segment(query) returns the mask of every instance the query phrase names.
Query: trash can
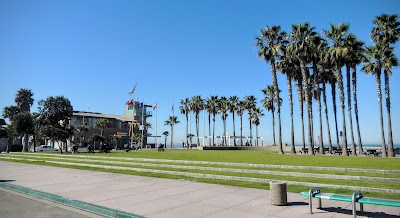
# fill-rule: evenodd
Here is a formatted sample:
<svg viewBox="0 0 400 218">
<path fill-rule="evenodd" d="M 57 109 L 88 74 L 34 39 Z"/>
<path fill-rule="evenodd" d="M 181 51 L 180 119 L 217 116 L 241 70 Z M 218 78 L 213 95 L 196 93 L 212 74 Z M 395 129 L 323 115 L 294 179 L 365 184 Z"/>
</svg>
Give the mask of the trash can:
<svg viewBox="0 0 400 218">
<path fill-rule="evenodd" d="M 287 205 L 287 186 L 285 182 L 277 181 L 271 181 L 270 184 L 270 196 L 271 204 L 279 206 L 283 206 Z"/>
</svg>

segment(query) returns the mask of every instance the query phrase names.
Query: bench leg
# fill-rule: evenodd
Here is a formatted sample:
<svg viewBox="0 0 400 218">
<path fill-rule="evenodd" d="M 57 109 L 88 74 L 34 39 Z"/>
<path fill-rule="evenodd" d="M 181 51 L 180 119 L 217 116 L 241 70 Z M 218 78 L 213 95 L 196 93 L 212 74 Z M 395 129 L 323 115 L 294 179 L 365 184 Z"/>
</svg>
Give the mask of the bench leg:
<svg viewBox="0 0 400 218">
<path fill-rule="evenodd" d="M 363 205 L 364 204 L 360 203 L 360 211 L 363 212 Z"/>
<path fill-rule="evenodd" d="M 318 198 L 318 209 L 321 209 L 322 207 L 322 202 L 321 198 Z"/>
</svg>

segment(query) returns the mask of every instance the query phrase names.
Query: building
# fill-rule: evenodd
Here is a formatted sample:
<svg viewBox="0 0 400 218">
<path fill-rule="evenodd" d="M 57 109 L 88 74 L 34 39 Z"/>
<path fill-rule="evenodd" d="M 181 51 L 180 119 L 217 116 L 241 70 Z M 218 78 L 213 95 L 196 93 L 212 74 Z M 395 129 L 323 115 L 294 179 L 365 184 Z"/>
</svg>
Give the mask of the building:
<svg viewBox="0 0 400 218">
<path fill-rule="evenodd" d="M 103 135 L 107 139 L 111 139 L 112 136 L 117 135 L 122 137 L 116 145 L 114 140 L 110 140 L 110 143 L 115 146 L 115 145 L 120 149 L 122 149 L 124 144 L 128 142 L 131 139 L 128 139 L 129 134 L 130 126 L 133 122 L 134 133 L 141 133 L 142 128 L 142 124 L 146 124 L 147 118 L 152 116 L 152 111 L 147 111 L 147 107 L 148 108 L 153 106 L 145 104 L 132 100 L 130 100 L 125 103 L 125 110 L 124 115 L 119 115 L 105 114 L 93 112 L 83 111 L 74 111 L 73 116 L 70 122 L 71 126 L 77 127 L 83 125 L 87 126 L 89 128 L 88 132 L 81 134 L 75 132 L 72 143 L 78 144 L 82 143 L 86 140 L 92 135 L 96 134 L 100 135 L 100 129 L 96 128 L 95 125 L 96 121 L 103 118 L 108 120 L 110 124 L 109 128 L 105 129 Z M 147 131 L 144 127 L 143 132 L 143 144 L 146 145 L 147 143 Z M 98 146 L 96 144 L 96 149 Z"/>
</svg>

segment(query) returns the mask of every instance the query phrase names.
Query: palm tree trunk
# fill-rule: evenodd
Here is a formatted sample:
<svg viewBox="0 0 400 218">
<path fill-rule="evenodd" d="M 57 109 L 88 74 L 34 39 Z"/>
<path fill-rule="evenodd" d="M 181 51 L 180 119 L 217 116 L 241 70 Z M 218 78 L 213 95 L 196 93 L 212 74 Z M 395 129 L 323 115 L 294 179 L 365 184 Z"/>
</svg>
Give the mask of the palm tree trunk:
<svg viewBox="0 0 400 218">
<path fill-rule="evenodd" d="M 235 112 L 232 113 L 233 121 L 233 130 L 234 142 L 234 146 L 236 146 L 236 141 L 235 126 Z"/>
<path fill-rule="evenodd" d="M 337 113 L 336 96 L 336 84 L 334 81 L 330 83 L 331 85 L 332 100 L 333 104 L 334 117 L 335 121 L 336 134 L 337 144 L 338 148 L 340 148 L 339 136 L 338 132 L 337 117 Z"/>
<path fill-rule="evenodd" d="M 380 69 L 378 69 L 375 75 L 376 75 L 376 82 L 378 99 L 378 103 L 380 111 L 380 116 L 381 134 L 381 142 L 382 142 L 381 146 L 382 152 L 382 157 L 387 157 L 386 151 L 386 147 L 384 133 L 383 117 L 382 106 L 382 99 L 381 86 L 381 82 L 380 75 L 381 77 Z"/>
<path fill-rule="evenodd" d="M 171 124 L 171 148 L 172 150 L 173 142 L 173 124 Z"/>
<path fill-rule="evenodd" d="M 256 146 L 259 146 L 258 139 L 258 125 L 256 125 Z"/>
<path fill-rule="evenodd" d="M 211 114 L 210 112 L 208 118 L 209 130 L 209 134 L 207 135 L 211 136 Z M 211 138 L 209 138 L 209 147 L 211 144 Z"/>
<path fill-rule="evenodd" d="M 351 98 L 351 91 L 350 74 L 350 66 L 348 65 L 346 65 L 347 87 L 348 103 L 349 120 L 350 130 L 351 135 L 352 145 L 351 149 L 353 157 L 354 156 L 356 156 L 356 151 L 354 139 L 353 125 L 352 122 L 352 115 Z"/>
<path fill-rule="evenodd" d="M 319 140 L 320 140 L 319 154 L 323 155 L 325 154 L 323 140 L 323 136 L 322 119 L 321 102 L 320 95 L 320 91 L 321 93 L 319 86 L 315 88 L 317 88 L 317 100 L 319 115 L 319 124 L 320 132 L 320 136 Z"/>
<path fill-rule="evenodd" d="M 240 117 L 240 136 L 241 146 L 243 146 L 242 130 L 242 114 Z"/>
<path fill-rule="evenodd" d="M 277 108 L 278 122 L 278 126 L 279 144 L 279 154 L 284 154 L 283 149 L 282 141 L 281 124 L 281 114 L 280 109 L 281 105 L 280 104 L 279 89 L 276 74 L 275 61 L 273 57 L 271 60 L 271 69 L 273 84 L 275 91 L 275 99 Z"/>
<path fill-rule="evenodd" d="M 196 125 L 197 139 L 197 146 L 200 146 L 199 131 L 199 113 L 196 113 Z"/>
<path fill-rule="evenodd" d="M 288 93 L 289 97 L 290 114 L 291 116 L 291 154 L 296 154 L 294 139 L 294 129 L 293 112 L 293 108 L 292 91 L 292 79 L 290 74 L 287 74 Z"/>
<path fill-rule="evenodd" d="M 187 144 L 189 149 L 189 145 L 188 132 L 189 120 L 188 116 L 188 112 L 184 113 L 186 114 L 186 122 L 187 120 L 186 129 L 186 146 Z"/>
<path fill-rule="evenodd" d="M 226 137 L 226 117 L 223 121 L 224 129 L 224 138 L 223 143 L 224 141 L 224 146 L 227 146 Z"/>
<path fill-rule="evenodd" d="M 213 135 L 212 142 L 212 146 L 215 146 L 215 113 L 213 113 L 213 133 L 212 137 Z"/>
<path fill-rule="evenodd" d="M 343 143 L 342 154 L 346 156 L 348 156 L 347 145 L 346 123 L 345 114 L 345 96 L 344 92 L 343 79 L 341 69 L 341 67 L 337 62 L 336 67 L 336 75 L 339 87 L 340 99 L 342 114 L 342 129 L 343 133 L 342 138 Z"/>
<path fill-rule="evenodd" d="M 390 110 L 391 105 L 390 104 L 390 92 L 389 79 L 389 75 L 387 70 L 384 70 L 385 88 L 386 105 L 387 111 L 388 121 L 388 156 L 391 157 L 395 157 L 394 146 L 393 147 L 392 134 L 391 115 Z"/>
<path fill-rule="evenodd" d="M 302 123 L 302 146 L 303 152 L 305 149 L 305 138 L 304 121 L 304 117 L 303 100 L 303 94 L 302 81 L 301 77 L 299 77 L 297 85 L 298 97 L 299 102 L 300 112 Z"/>
<path fill-rule="evenodd" d="M 272 114 L 272 122 L 273 132 L 272 130 L 273 134 L 273 144 L 274 142 L 273 146 L 276 146 L 275 133 L 275 121 L 274 114 L 274 110 L 273 109 L 271 110 Z"/>
<path fill-rule="evenodd" d="M 328 116 L 328 109 L 326 99 L 326 85 L 325 83 L 321 84 L 323 85 L 322 91 L 323 91 L 324 110 L 325 110 L 326 122 L 328 133 L 329 149 L 329 153 L 332 153 L 333 152 L 332 148 L 332 144 L 331 137 L 329 121 Z"/>
<path fill-rule="evenodd" d="M 25 133 L 24 134 L 23 149 L 24 152 L 28 152 L 28 148 L 29 138 L 29 134 Z"/>
<path fill-rule="evenodd" d="M 249 121 L 250 127 L 250 146 L 253 146 L 252 141 L 252 124 L 251 120 Z"/>
<path fill-rule="evenodd" d="M 356 69 L 356 65 L 353 65 L 352 68 L 352 76 L 353 88 L 353 92 L 354 106 L 356 123 L 358 136 L 358 142 L 359 154 L 361 154 L 363 153 L 363 149 L 361 137 L 359 125 L 358 112 L 357 94 L 357 80 Z"/>
<path fill-rule="evenodd" d="M 313 155 L 314 155 L 313 147 L 312 128 L 312 110 L 311 91 L 309 81 L 309 73 L 307 69 L 306 68 L 306 61 L 302 59 L 300 59 L 301 70 L 302 74 L 303 83 L 305 86 L 306 92 L 305 96 L 306 100 L 306 104 L 308 113 L 307 112 L 308 120 L 308 139 L 309 143 L 308 148 L 308 154 Z"/>
</svg>

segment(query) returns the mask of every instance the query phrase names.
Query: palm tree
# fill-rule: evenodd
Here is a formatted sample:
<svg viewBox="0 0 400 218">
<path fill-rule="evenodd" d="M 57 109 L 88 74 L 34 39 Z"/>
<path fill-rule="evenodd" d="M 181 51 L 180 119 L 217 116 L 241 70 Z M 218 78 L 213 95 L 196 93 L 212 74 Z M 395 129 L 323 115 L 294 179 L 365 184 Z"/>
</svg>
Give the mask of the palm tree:
<svg viewBox="0 0 400 218">
<path fill-rule="evenodd" d="M 289 52 L 297 57 L 297 58 L 300 63 L 300 67 L 302 78 L 303 91 L 304 91 L 307 109 L 308 121 L 308 128 L 309 154 L 314 156 L 313 145 L 313 129 L 312 125 L 313 121 L 312 102 L 312 90 L 309 69 L 308 71 L 307 64 L 309 60 L 309 55 L 314 51 L 313 45 L 315 37 L 317 37 L 317 33 L 314 31 L 315 27 L 310 27 L 310 24 L 307 22 L 303 24 L 292 25 L 292 31 L 289 37 L 291 43 L 288 47 Z"/>
<path fill-rule="evenodd" d="M 345 114 L 345 99 L 343 82 L 343 78 L 342 74 L 341 69 L 344 64 L 344 58 L 348 51 L 345 44 L 347 38 L 349 34 L 349 25 L 341 23 L 340 25 L 331 24 L 329 30 L 324 30 L 325 35 L 332 45 L 329 49 L 329 56 L 335 63 L 335 75 L 338 82 L 338 86 L 339 90 L 341 107 L 342 111 L 342 125 L 343 123 L 342 129 L 343 133 L 342 137 L 343 145 L 343 155 L 348 156 L 347 145 L 346 123 Z"/>
<path fill-rule="evenodd" d="M 196 124 L 197 142 L 197 146 L 201 145 L 200 144 L 199 133 L 199 116 L 200 112 L 204 109 L 204 104 L 203 100 L 200 95 L 196 96 L 193 96 L 191 102 L 190 107 L 191 111 L 193 111 L 195 115 Z"/>
<path fill-rule="evenodd" d="M 381 82 L 381 74 L 383 54 L 382 55 L 383 47 L 379 44 L 375 46 L 368 47 L 366 51 L 366 55 L 362 69 L 365 73 L 372 75 L 375 75 L 377 90 L 378 99 L 378 103 L 380 111 L 381 138 L 382 144 L 381 143 L 382 149 L 382 157 L 387 157 L 385 140 L 384 133 L 383 119 L 382 104 Z"/>
<path fill-rule="evenodd" d="M 190 133 L 188 135 L 187 133 L 187 138 L 191 139 L 190 140 L 190 144 L 186 144 L 188 145 L 188 149 L 191 148 L 192 143 L 192 139 L 194 136 L 194 134 Z"/>
<path fill-rule="evenodd" d="M 211 116 L 213 108 L 213 102 L 211 98 L 209 96 L 205 101 L 204 109 L 208 112 L 208 129 L 209 131 L 208 136 L 211 136 Z M 211 138 L 209 138 L 209 145 L 211 145 Z"/>
<path fill-rule="evenodd" d="M 291 154 L 296 154 L 294 138 L 294 131 L 293 110 L 292 89 L 292 84 L 293 76 L 295 73 L 297 69 L 297 65 L 296 64 L 292 58 L 290 58 L 290 55 L 284 54 L 286 55 L 281 55 L 280 58 L 281 61 L 277 63 L 277 69 L 281 72 L 286 75 L 288 92 L 289 101 L 289 105 L 291 118 Z"/>
<path fill-rule="evenodd" d="M 166 146 L 164 146 L 166 149 L 167 137 L 169 136 L 169 132 L 167 131 L 165 131 L 162 133 L 165 137 L 165 141 L 164 145 Z"/>
<path fill-rule="evenodd" d="M 252 109 L 256 107 L 256 98 L 252 95 L 248 96 L 246 96 L 244 102 L 245 100 L 246 107 L 245 107 L 248 112 L 248 117 L 250 128 L 250 144 L 252 147 L 252 121 L 251 123 L 253 116 Z"/>
<path fill-rule="evenodd" d="M 180 104 L 182 104 L 179 106 L 180 112 L 181 114 L 185 114 L 186 118 L 186 135 L 188 134 L 189 118 L 190 109 L 190 105 L 191 103 L 189 98 L 184 98 L 186 99 L 181 100 Z M 186 138 L 186 144 L 188 144 L 188 138 Z"/>
<path fill-rule="evenodd" d="M 358 146 L 359 154 L 362 154 L 363 149 L 362 146 L 361 136 L 359 126 L 358 112 L 357 93 L 356 65 L 360 64 L 364 55 L 364 49 L 363 47 L 365 43 L 357 39 L 355 35 L 350 34 L 346 41 L 348 52 L 346 59 L 347 84 L 349 116 L 350 127 L 352 143 L 352 151 L 353 155 L 356 155 L 356 150 L 354 140 L 353 127 L 352 123 L 351 106 L 351 96 L 350 91 L 351 93 L 350 82 L 350 69 L 352 72 L 352 80 L 353 90 L 354 108 L 355 112 L 356 122 L 358 137 Z"/>
<path fill-rule="evenodd" d="M 217 108 L 218 96 L 211 96 L 210 98 L 210 102 L 208 103 L 210 103 L 209 107 L 210 105 L 210 110 L 213 116 L 213 129 L 212 140 L 212 144 L 214 147 L 215 143 L 215 117 L 218 112 Z"/>
<path fill-rule="evenodd" d="M 322 126 L 322 119 L 321 104 L 320 97 L 321 89 L 318 84 L 318 86 L 315 86 L 313 90 L 313 95 L 316 100 L 317 100 L 317 104 L 319 115 L 319 122 L 320 132 L 319 141 L 320 145 L 319 150 L 319 154 L 325 154 L 324 151 L 323 137 Z M 314 73 L 313 78 L 315 75 Z M 315 80 L 314 77 L 313 79 Z"/>
<path fill-rule="evenodd" d="M 337 112 L 336 95 L 336 86 L 337 80 L 335 75 L 333 75 L 330 79 L 329 81 L 331 88 L 332 101 L 334 114 L 335 125 L 336 135 L 336 139 L 338 147 L 340 150 L 339 134 L 337 122 Z"/>
<path fill-rule="evenodd" d="M 176 116 L 169 116 L 169 119 L 165 121 L 164 120 L 164 125 L 168 125 L 171 126 L 171 148 L 172 150 L 173 142 L 173 134 L 174 128 L 173 128 L 175 124 L 179 123 L 181 121 L 178 121 Z"/>
<path fill-rule="evenodd" d="M 326 98 L 326 84 L 330 83 L 330 82 L 334 76 L 332 69 L 328 68 L 326 63 L 324 64 L 323 65 L 323 69 L 320 73 L 319 75 L 320 77 L 320 82 L 322 85 L 322 90 L 324 106 L 324 110 L 325 114 L 326 122 L 328 133 L 329 149 L 329 153 L 332 153 L 333 151 L 332 143 L 331 138 L 329 121 L 328 114 L 328 110 Z"/>
<path fill-rule="evenodd" d="M 275 135 L 275 121 L 274 114 L 275 108 L 274 103 L 275 101 L 274 96 L 275 98 L 275 93 L 274 86 L 270 85 L 269 85 L 264 89 L 262 91 L 265 95 L 264 99 L 261 100 L 262 105 L 269 111 L 271 111 L 272 117 L 272 123 L 273 141 L 274 142 L 273 146 L 276 146 Z M 281 98 L 279 102 L 280 104 L 282 103 L 282 99 Z"/>
<path fill-rule="evenodd" d="M 95 126 L 96 128 L 100 129 L 100 135 L 103 136 L 103 134 L 104 130 L 110 126 L 110 124 L 108 120 L 109 119 L 102 118 L 97 120 L 96 119 Z"/>
<path fill-rule="evenodd" d="M 17 106 L 21 112 L 30 112 L 30 108 L 33 104 L 34 100 L 32 91 L 29 89 L 25 89 L 21 88 L 23 89 L 18 90 L 15 98 L 15 102 Z M 29 135 L 28 133 L 24 133 L 24 137 L 23 150 L 24 152 L 28 151 L 28 147 Z"/>
<path fill-rule="evenodd" d="M 234 144 L 235 147 L 236 145 L 236 141 L 235 124 L 235 113 L 237 110 L 237 105 L 239 101 L 239 98 L 236 96 L 230 96 L 229 99 L 228 104 L 228 108 L 230 112 L 231 114 L 232 112 L 233 128 Z"/>
<path fill-rule="evenodd" d="M 240 145 L 243 146 L 243 139 L 242 128 L 243 114 L 245 110 L 246 106 L 245 102 L 243 100 L 239 100 L 239 102 L 237 104 L 237 113 L 240 118 Z"/>
<path fill-rule="evenodd" d="M 80 125 L 82 126 L 77 126 L 79 127 L 75 128 L 76 132 L 80 135 L 80 144 L 82 147 L 82 138 L 84 138 L 84 135 L 83 134 L 87 132 L 89 129 L 86 125 Z"/>
<path fill-rule="evenodd" d="M 297 81 L 296 86 L 297 86 L 298 98 L 299 103 L 300 113 L 302 124 L 302 149 L 304 152 L 305 148 L 305 140 L 304 121 L 304 109 L 303 111 L 304 105 L 304 98 L 305 100 L 303 88 L 302 75 L 300 70 L 298 69 L 294 74 L 294 80 Z"/>
<path fill-rule="evenodd" d="M 224 130 L 223 135 L 224 136 L 222 145 L 225 146 L 227 145 L 226 140 L 226 119 L 228 115 L 228 109 L 229 111 L 228 104 L 228 99 L 224 96 L 220 98 L 217 103 L 218 112 L 221 114 L 221 118 L 223 121 Z"/>
<path fill-rule="evenodd" d="M 266 26 L 264 31 L 262 28 L 260 31 L 261 37 L 256 37 L 256 46 L 260 48 L 258 52 L 258 57 L 263 58 L 267 63 L 270 62 L 271 68 L 272 80 L 275 91 L 275 98 L 277 106 L 278 122 L 278 126 L 279 142 L 280 146 L 279 153 L 283 155 L 282 144 L 281 121 L 280 113 L 279 98 L 280 100 L 279 93 L 279 89 L 276 75 L 276 71 L 275 60 L 278 55 L 280 50 L 280 46 L 287 43 L 286 39 L 286 32 L 282 31 L 281 30 L 280 26 L 271 26 L 273 27 Z"/>
<path fill-rule="evenodd" d="M 253 118 L 252 122 L 256 127 L 256 146 L 259 146 L 258 141 L 259 141 L 258 138 L 258 127 L 260 124 L 260 117 L 264 116 L 263 111 L 262 109 L 258 107 L 259 108 L 254 108 L 252 109 L 253 113 Z"/>
<path fill-rule="evenodd" d="M 382 44 L 385 48 L 386 52 L 390 50 L 390 46 L 395 44 L 399 40 L 400 36 L 400 27 L 399 16 L 396 14 L 391 15 L 383 14 L 377 17 L 373 22 L 375 25 L 371 32 L 372 39 L 374 40 L 375 44 Z M 392 136 L 391 115 L 390 106 L 391 108 L 390 99 L 390 92 L 389 77 L 391 74 L 391 68 L 397 65 L 397 59 L 392 52 L 387 52 L 389 53 L 384 54 L 384 70 L 385 90 L 386 104 L 388 120 L 388 150 L 390 158 L 395 156 L 393 143 Z"/>
</svg>

